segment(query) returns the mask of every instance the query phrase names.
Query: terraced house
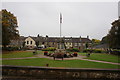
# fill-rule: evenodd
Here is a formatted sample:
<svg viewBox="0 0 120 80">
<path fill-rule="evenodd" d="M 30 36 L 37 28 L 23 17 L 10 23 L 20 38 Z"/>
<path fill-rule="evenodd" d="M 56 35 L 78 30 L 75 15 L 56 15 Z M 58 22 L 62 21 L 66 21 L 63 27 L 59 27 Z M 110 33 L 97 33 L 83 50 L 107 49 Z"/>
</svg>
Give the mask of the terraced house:
<svg viewBox="0 0 120 80">
<path fill-rule="evenodd" d="M 13 41 L 12 40 L 11 45 L 15 45 L 16 43 L 19 47 L 23 47 L 23 42 L 24 44 L 24 46 L 30 49 L 34 49 L 36 47 L 41 48 L 52 47 L 59 48 L 60 43 L 64 44 L 64 46 L 60 46 L 63 48 L 64 47 L 67 49 L 72 47 L 73 48 L 84 49 L 88 47 L 90 47 L 91 43 L 91 40 L 90 40 L 88 35 L 86 38 L 78 37 L 61 37 L 63 38 L 57 37 L 47 37 L 49 36 L 44 37 L 40 36 L 34 37 L 30 36 L 26 37 L 21 36 L 19 40 L 17 41 Z"/>
<path fill-rule="evenodd" d="M 82 49 L 89 48 L 92 42 L 89 38 L 89 36 L 88 36 L 85 38 L 80 37 L 82 36 L 78 37 L 60 37 L 62 38 L 58 37 L 47 37 L 49 36 L 44 37 L 40 36 L 34 37 L 30 36 L 26 37 L 21 36 L 19 39 L 20 40 L 11 41 L 11 45 L 10 43 L 11 46 L 16 46 L 16 45 L 20 47 L 23 47 L 23 45 L 24 43 L 24 47 L 29 48 L 30 49 L 34 49 L 36 47 L 41 48 L 52 47 L 59 48 L 60 43 L 64 44 L 65 45 L 61 47 L 63 48 L 64 47 L 67 49 L 73 47 L 71 48 L 75 48 Z"/>
</svg>

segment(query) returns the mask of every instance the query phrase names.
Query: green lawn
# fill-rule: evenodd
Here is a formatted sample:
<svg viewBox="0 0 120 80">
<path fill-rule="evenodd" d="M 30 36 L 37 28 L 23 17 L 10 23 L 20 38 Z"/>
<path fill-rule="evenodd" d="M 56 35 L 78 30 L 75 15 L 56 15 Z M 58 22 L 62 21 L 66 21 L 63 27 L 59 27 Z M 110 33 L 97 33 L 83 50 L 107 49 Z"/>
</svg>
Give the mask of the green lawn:
<svg viewBox="0 0 120 80">
<path fill-rule="evenodd" d="M 50 59 L 42 58 L 35 58 L 33 59 L 28 59 L 14 60 L 3 60 L 2 63 L 4 65 L 12 65 L 27 66 L 46 66 L 44 65 L 49 64 L 49 67 L 62 67 L 77 68 L 110 68 L 117 69 L 118 67 L 118 65 L 107 64 L 105 63 L 94 62 L 81 60 L 62 60 L 64 61 L 60 60 L 55 60 L 55 61 Z"/>
<path fill-rule="evenodd" d="M 89 58 L 88 56 L 87 59 L 98 60 L 102 61 L 106 61 L 111 62 L 120 63 L 119 59 L 120 61 L 120 58 L 118 56 L 114 55 L 107 54 L 103 53 L 92 53 Z M 81 55 L 86 56 L 86 53 L 78 53 Z"/>
<path fill-rule="evenodd" d="M 115 68 L 113 69 L 118 68 L 118 65 L 115 65 L 103 63 L 94 62 L 81 60 L 62 60 L 64 61 L 60 60 L 55 60 L 55 61 L 50 59 L 42 58 L 36 58 L 34 59 L 29 59 L 13 60 L 5 60 L 1 61 L 4 62 L 1 64 L 6 65 L 13 65 L 28 66 L 46 66 L 44 65 L 49 64 L 50 67 L 65 67 L 80 68 Z M 14 58 L 29 57 L 33 57 L 34 55 L 33 56 L 33 51 L 9 51 L 11 52 L 7 52 L 3 53 L 2 58 Z M 114 62 L 118 62 L 118 57 L 113 55 L 103 54 L 98 53 L 94 53 L 87 59 L 91 59 L 105 61 Z M 37 51 L 38 54 L 43 54 L 43 51 Z M 78 53 L 81 55 L 86 56 L 86 53 Z"/>
<path fill-rule="evenodd" d="M 2 54 L 0 54 L 0 58 L 2 58 Z"/>
<path fill-rule="evenodd" d="M 33 51 L 8 51 L 10 52 L 5 52 L 2 54 L 2 58 L 17 58 L 26 57 L 30 57 L 34 56 L 33 53 Z"/>
<path fill-rule="evenodd" d="M 118 56 L 112 55 L 101 53 L 92 53 L 90 57 L 86 58 L 89 59 L 95 60 L 106 61 L 111 62 L 120 63 L 120 61 L 118 60 L 120 60 Z M 2 58 L 15 58 L 28 57 L 34 57 L 33 52 L 34 51 L 8 51 L 10 52 L 5 52 L 2 54 Z M 43 54 L 43 51 L 38 51 L 40 50 L 36 51 L 40 54 Z M 78 53 L 81 55 L 86 56 L 86 53 Z"/>
</svg>

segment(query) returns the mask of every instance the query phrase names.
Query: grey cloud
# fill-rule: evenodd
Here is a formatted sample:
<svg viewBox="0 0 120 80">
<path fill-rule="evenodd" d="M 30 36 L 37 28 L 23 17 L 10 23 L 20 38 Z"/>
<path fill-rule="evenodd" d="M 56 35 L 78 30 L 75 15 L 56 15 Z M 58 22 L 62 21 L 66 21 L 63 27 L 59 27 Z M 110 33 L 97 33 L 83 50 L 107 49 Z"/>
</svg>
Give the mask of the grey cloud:
<svg viewBox="0 0 120 80">
<path fill-rule="evenodd" d="M 100 39 L 108 33 L 108 29 L 110 29 L 111 25 L 111 24 L 114 20 L 118 18 L 118 9 L 117 2 L 78 2 L 63 2 L 59 3 L 55 2 L 37 2 L 39 3 L 33 2 L 30 3 L 26 2 L 10 2 L 4 2 L 2 6 L 3 9 L 7 9 L 9 11 L 13 13 L 17 16 L 19 25 L 19 30 L 21 35 L 27 36 L 31 35 L 32 36 L 37 36 L 37 34 L 39 34 L 45 36 L 46 34 L 50 36 L 59 36 L 59 13 L 61 12 L 63 17 L 62 30 L 62 36 L 81 36 L 85 37 L 88 35 L 92 38 Z"/>
</svg>

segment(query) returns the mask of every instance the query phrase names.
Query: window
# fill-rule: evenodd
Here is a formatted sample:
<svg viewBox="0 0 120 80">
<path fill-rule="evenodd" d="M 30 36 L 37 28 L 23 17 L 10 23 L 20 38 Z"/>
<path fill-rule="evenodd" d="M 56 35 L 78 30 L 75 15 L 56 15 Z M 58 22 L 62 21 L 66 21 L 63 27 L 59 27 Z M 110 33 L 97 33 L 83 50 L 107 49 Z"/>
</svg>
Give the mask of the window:
<svg viewBox="0 0 120 80">
<path fill-rule="evenodd" d="M 75 43 L 75 46 L 77 46 L 77 43 Z"/>
<path fill-rule="evenodd" d="M 81 43 L 79 43 L 79 46 L 81 46 Z"/>
<path fill-rule="evenodd" d="M 71 43 L 68 44 L 71 45 Z"/>
<path fill-rule="evenodd" d="M 32 40 L 31 43 L 32 45 Z"/>
<path fill-rule="evenodd" d="M 27 44 L 29 44 L 29 41 L 27 41 Z"/>
</svg>

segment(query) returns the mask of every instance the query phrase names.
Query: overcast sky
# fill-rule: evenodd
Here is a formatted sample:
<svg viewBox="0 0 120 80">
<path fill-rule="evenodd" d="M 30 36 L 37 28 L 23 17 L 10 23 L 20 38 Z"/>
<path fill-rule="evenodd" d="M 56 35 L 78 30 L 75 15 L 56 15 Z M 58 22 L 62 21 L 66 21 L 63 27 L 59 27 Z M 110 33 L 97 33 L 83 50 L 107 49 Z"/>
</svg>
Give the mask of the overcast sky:
<svg viewBox="0 0 120 80">
<path fill-rule="evenodd" d="M 18 23 L 19 28 L 18 29 L 21 36 L 37 36 L 37 34 L 44 36 L 46 35 L 51 36 L 59 36 L 60 31 L 59 15 L 61 11 L 62 14 L 63 21 L 62 26 L 62 36 L 79 37 L 79 36 L 86 37 L 88 34 L 90 38 L 101 39 L 106 35 L 107 35 L 108 31 L 111 27 L 111 23 L 115 20 L 118 19 L 118 3 L 116 2 L 5 2 L 3 3 L 2 4 L 2 8 L 5 9 L 6 9 L 12 13 L 17 17 Z"/>
</svg>

